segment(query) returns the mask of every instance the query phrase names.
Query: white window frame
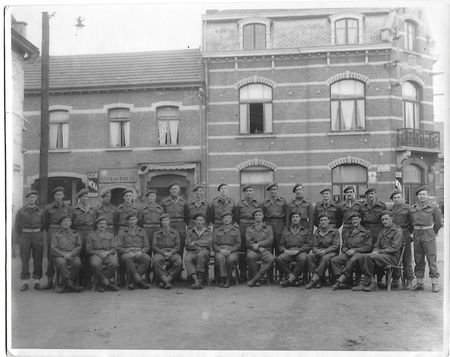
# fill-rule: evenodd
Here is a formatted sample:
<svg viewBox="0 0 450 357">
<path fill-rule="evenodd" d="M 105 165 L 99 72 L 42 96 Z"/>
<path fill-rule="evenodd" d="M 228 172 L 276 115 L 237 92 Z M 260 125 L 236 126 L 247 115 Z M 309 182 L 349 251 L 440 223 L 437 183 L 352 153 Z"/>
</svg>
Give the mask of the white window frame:
<svg viewBox="0 0 450 357">
<path fill-rule="evenodd" d="M 421 89 L 418 84 L 412 81 L 403 81 L 402 84 L 402 92 L 403 110 L 404 128 L 409 128 L 420 129 L 420 117 L 421 119 L 420 110 L 420 103 Z M 405 85 L 410 85 L 414 88 L 416 92 L 415 99 L 409 96 L 405 96 L 403 91 Z M 407 115 L 407 111 L 406 109 L 407 105 L 412 107 L 413 121 L 413 126 L 408 126 Z"/>
<path fill-rule="evenodd" d="M 160 106 L 156 108 L 157 125 L 158 139 L 158 146 L 178 146 L 180 143 L 180 133 L 179 126 L 180 122 L 179 107 L 172 105 L 168 105 L 164 106 Z M 176 110 L 176 115 L 171 115 L 161 116 L 162 110 L 171 108 Z M 162 129 L 165 132 L 163 137 Z"/>
<path fill-rule="evenodd" d="M 363 25 L 364 17 L 362 14 L 354 13 L 342 13 L 334 15 L 333 15 L 329 17 L 330 22 L 331 24 L 330 29 L 331 31 L 330 36 L 331 40 L 331 44 L 336 45 L 336 21 L 347 19 L 357 20 L 358 22 L 358 40 L 357 44 L 362 44 L 364 43 L 363 38 Z M 352 45 L 354 44 L 349 44 Z"/>
<path fill-rule="evenodd" d="M 260 49 L 258 50 L 270 49 L 271 47 L 270 34 L 271 36 L 271 21 L 270 19 L 262 18 L 248 18 L 246 19 L 240 20 L 238 24 L 239 30 L 239 39 L 240 49 L 244 51 L 244 26 L 251 24 L 260 24 L 265 25 L 266 34 L 265 38 L 266 44 L 264 49 Z"/>
<path fill-rule="evenodd" d="M 131 122 L 130 120 L 131 112 L 129 107 L 112 107 L 108 109 L 109 133 L 109 147 L 114 148 L 126 148 L 130 147 L 131 143 Z M 119 129 L 120 142 L 116 145 L 114 145 L 113 140 L 113 127 L 117 126 L 118 123 Z M 125 110 L 128 112 L 122 116 L 111 117 L 111 112 L 115 110 Z"/>
<path fill-rule="evenodd" d="M 60 150 L 69 149 L 69 110 L 61 108 L 55 108 L 49 110 L 49 150 Z M 59 112 L 65 113 L 66 118 L 61 119 L 61 118 L 56 119 L 52 118 L 52 114 Z M 56 128 L 56 134 L 57 138 L 54 147 L 52 144 L 52 134 L 55 130 L 52 128 Z"/>
<path fill-rule="evenodd" d="M 262 83 L 251 83 L 246 85 L 239 88 L 240 128 L 240 134 L 256 135 L 261 134 L 273 134 L 273 119 L 272 115 L 273 107 L 273 89 L 272 87 Z M 263 108 L 263 128 L 262 132 L 258 133 L 251 133 L 250 130 L 251 123 L 250 122 L 251 117 L 250 112 L 251 104 L 262 104 Z M 247 88 L 249 89 L 253 86 L 262 86 L 264 95 L 269 93 L 265 92 L 266 87 L 270 92 L 270 97 L 264 98 L 250 98 L 242 99 L 243 93 Z"/>
<path fill-rule="evenodd" d="M 416 51 L 416 42 L 418 34 L 418 23 L 410 19 L 406 19 L 404 22 L 404 46 L 405 50 L 412 51 Z M 411 30 L 412 28 L 414 32 L 412 35 Z"/>
</svg>

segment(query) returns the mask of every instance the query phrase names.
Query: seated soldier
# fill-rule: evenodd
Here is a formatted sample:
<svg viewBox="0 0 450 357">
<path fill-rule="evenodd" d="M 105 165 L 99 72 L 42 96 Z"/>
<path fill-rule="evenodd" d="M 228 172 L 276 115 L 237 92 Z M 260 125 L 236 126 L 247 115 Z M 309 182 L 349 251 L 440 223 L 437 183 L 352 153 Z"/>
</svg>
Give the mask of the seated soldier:
<svg viewBox="0 0 450 357">
<path fill-rule="evenodd" d="M 134 290 L 136 286 L 143 289 L 149 289 L 150 285 L 145 282 L 142 278 L 151 262 L 151 258 L 148 254 L 149 250 L 149 243 L 145 231 L 141 228 L 137 226 L 138 218 L 137 212 L 131 212 L 126 217 L 128 226 L 119 231 L 118 238 L 118 252 L 121 261 L 125 267 L 128 278 L 128 290 Z"/>
<path fill-rule="evenodd" d="M 246 240 L 247 254 L 246 258 L 248 266 L 248 271 L 250 280 L 246 283 L 249 287 L 260 286 L 260 279 L 273 268 L 274 258 L 271 252 L 273 240 L 273 231 L 271 226 L 263 223 L 264 215 L 262 208 L 258 208 L 253 212 L 253 216 L 255 223 L 246 229 Z M 262 262 L 260 269 L 257 268 L 257 260 L 261 260 Z"/>
<path fill-rule="evenodd" d="M 310 289 L 313 287 L 320 288 L 321 286 L 320 279 L 324 277 L 325 273 L 329 266 L 331 259 L 339 253 L 340 236 L 339 231 L 329 225 L 329 220 L 326 213 L 323 213 L 318 216 L 319 222 L 319 227 L 313 235 L 312 244 L 312 249 L 306 259 L 309 272 L 313 274 L 310 282 L 306 285 L 306 289 Z"/>
<path fill-rule="evenodd" d="M 177 230 L 170 228 L 170 216 L 164 212 L 160 217 L 162 228 L 158 231 L 154 233 L 152 244 L 154 256 L 155 272 L 156 276 L 159 281 L 159 288 L 171 289 L 173 286 L 171 282 L 180 274 L 182 267 L 182 262 L 180 254 L 180 238 Z"/>
<path fill-rule="evenodd" d="M 220 279 L 221 280 L 219 286 L 227 289 L 230 285 L 230 280 L 233 269 L 238 263 L 238 257 L 237 253 L 240 249 L 241 243 L 239 226 L 236 224 L 232 224 L 232 212 L 226 211 L 221 215 L 222 219 L 222 225 L 214 229 L 212 245 L 215 255 L 215 266 L 219 273 Z"/>
<path fill-rule="evenodd" d="M 117 240 L 113 233 L 107 231 L 107 220 L 105 216 L 100 216 L 95 221 L 97 229 L 88 235 L 86 242 L 86 251 L 88 259 L 96 280 L 96 290 L 103 293 L 105 290 L 118 291 L 118 288 L 115 283 L 109 280 L 113 279 L 118 268 L 119 267 L 116 253 L 117 247 Z"/>
<path fill-rule="evenodd" d="M 312 246 L 310 230 L 306 230 L 303 226 L 300 225 L 300 213 L 293 213 L 290 218 L 291 226 L 284 229 L 279 245 L 277 249 L 281 254 L 278 256 L 276 261 L 278 266 L 279 271 L 284 273 L 288 277 L 279 284 L 283 287 L 291 286 L 295 282 L 299 275 L 305 271 L 306 265 L 306 257 Z M 290 265 L 292 262 L 296 262 L 292 271 Z"/>
<path fill-rule="evenodd" d="M 398 263 L 402 242 L 403 233 L 401 228 L 393 223 L 393 212 L 386 210 L 380 214 L 382 223 L 384 227 L 381 231 L 371 253 L 362 255 L 359 262 L 363 274 L 363 278 L 359 286 L 352 289 L 352 290 L 357 291 L 363 290 L 368 292 L 377 290 L 378 286 L 376 279 L 374 279 L 374 273 L 376 268 L 383 268 L 388 265 L 394 265 Z"/>
<path fill-rule="evenodd" d="M 206 219 L 202 213 L 197 213 L 192 218 L 194 221 L 194 227 L 188 230 L 186 238 L 186 246 L 185 263 L 188 277 L 193 278 L 194 284 L 190 286 L 193 289 L 202 289 L 203 287 L 202 282 L 203 276 L 207 270 L 210 257 L 210 253 L 212 240 L 212 232 L 209 228 L 205 227 Z"/>
<path fill-rule="evenodd" d="M 83 288 L 73 283 L 79 280 L 82 265 L 79 257 L 82 245 L 80 235 L 70 228 L 72 221 L 69 215 L 63 215 L 60 220 L 61 229 L 52 236 L 51 241 L 51 251 L 56 267 L 56 271 L 60 278 L 61 284 L 56 283 L 56 293 L 62 293 L 66 291 L 81 292 Z"/>
<path fill-rule="evenodd" d="M 372 233 L 361 226 L 361 218 L 359 212 L 353 212 L 348 218 L 351 220 L 352 230 L 348 230 L 344 231 L 343 238 L 342 253 L 339 255 L 331 259 L 331 269 L 335 277 L 339 277 L 336 282 L 332 287 L 334 291 L 340 288 L 351 288 L 351 284 L 349 283 L 352 278 L 353 271 L 357 270 L 360 276 L 360 268 L 358 261 L 362 254 L 370 253 L 372 246 Z"/>
</svg>

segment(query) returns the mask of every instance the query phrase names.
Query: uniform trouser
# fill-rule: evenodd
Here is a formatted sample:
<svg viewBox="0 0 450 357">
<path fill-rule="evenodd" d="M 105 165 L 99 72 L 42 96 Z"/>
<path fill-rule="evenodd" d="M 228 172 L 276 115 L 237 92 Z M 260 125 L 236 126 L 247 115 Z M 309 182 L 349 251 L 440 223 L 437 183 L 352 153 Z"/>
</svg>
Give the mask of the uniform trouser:
<svg viewBox="0 0 450 357">
<path fill-rule="evenodd" d="M 54 277 L 54 273 L 55 273 L 54 269 L 54 265 L 53 256 L 51 252 L 51 240 L 54 234 L 60 230 L 62 228 L 56 227 L 49 227 L 47 231 L 47 268 L 46 275 L 50 281 Z"/>
<path fill-rule="evenodd" d="M 373 224 L 375 225 L 369 224 L 363 225 L 363 227 L 371 232 L 372 238 L 372 246 L 374 246 L 378 238 L 378 236 L 381 231 L 383 227 L 384 226 L 380 223 L 381 224 Z"/>
<path fill-rule="evenodd" d="M 177 230 L 178 234 L 179 232 L 180 242 L 180 255 L 182 256 L 184 253 L 185 242 L 186 234 L 186 225 L 184 221 L 174 221 L 176 222 L 171 222 L 171 228 Z"/>
<path fill-rule="evenodd" d="M 218 252 L 216 252 L 215 255 L 215 266 L 216 268 L 219 272 L 219 276 L 222 278 L 230 278 L 233 270 L 234 268 L 238 263 L 238 257 L 237 253 L 231 253 L 227 256 L 225 256 Z"/>
<path fill-rule="evenodd" d="M 277 257 L 276 262 L 279 270 L 287 276 L 292 273 L 296 279 L 300 274 L 304 272 L 306 267 L 306 262 L 307 252 L 302 252 L 295 255 L 290 255 L 286 253 L 282 253 Z M 290 264 L 295 261 L 295 265 L 292 271 L 290 265 Z"/>
<path fill-rule="evenodd" d="M 150 250 L 151 252 L 153 236 L 157 231 L 161 229 L 160 227 L 144 227 L 144 232 L 145 230 L 148 239 Z"/>
<path fill-rule="evenodd" d="M 20 236 L 20 247 L 21 271 L 21 280 L 27 280 L 30 278 L 29 263 L 31 256 L 33 259 L 33 273 L 32 275 L 34 279 L 40 279 L 42 276 L 43 248 L 43 241 L 42 232 L 26 233 L 22 232 Z"/>
<path fill-rule="evenodd" d="M 180 254 L 173 254 L 167 261 L 163 255 L 154 253 L 154 259 L 155 273 L 159 281 L 169 281 L 177 277 L 181 271 L 182 267 L 182 260 Z M 168 269 L 165 268 L 168 267 Z"/>
<path fill-rule="evenodd" d="M 352 276 L 354 270 L 358 273 L 362 271 L 359 263 L 360 259 L 363 254 L 361 253 L 354 253 L 350 258 L 347 254 L 343 253 L 332 258 L 330 262 L 331 269 L 334 276 L 338 278 L 341 274 L 345 275 L 346 279 L 350 279 Z"/>
<path fill-rule="evenodd" d="M 429 268 L 429 278 L 438 278 L 439 274 L 436 261 L 437 261 L 436 242 L 435 233 L 433 229 L 428 229 L 426 230 L 414 230 L 413 234 L 414 240 L 414 256 L 415 264 L 414 273 L 417 278 L 423 278 L 425 273 L 425 258 L 427 259 Z"/>
<path fill-rule="evenodd" d="M 274 240 L 273 241 L 273 249 L 277 254 L 278 252 L 278 248 L 284 228 L 284 220 L 282 219 L 266 219 L 266 223 L 272 227 Z"/>
<path fill-rule="evenodd" d="M 386 254 L 378 254 L 371 253 L 367 254 L 364 254 L 360 259 L 361 268 L 362 272 L 368 279 L 372 279 L 375 273 L 375 268 L 383 268 L 388 265 L 397 263 L 398 257 L 392 255 Z"/>
<path fill-rule="evenodd" d="M 119 266 L 117 258 L 117 255 L 113 254 L 115 255 L 110 255 L 102 259 L 99 255 L 94 255 L 89 257 L 89 263 L 93 272 L 97 282 L 105 284 L 109 281 L 109 279 L 114 277 L 114 274 L 117 270 Z"/>
<path fill-rule="evenodd" d="M 335 252 L 331 252 L 321 256 L 315 253 L 311 253 L 307 255 L 306 261 L 309 273 L 315 273 L 321 277 L 323 277 L 330 264 L 330 260 L 337 255 L 336 254 Z"/>
<path fill-rule="evenodd" d="M 408 281 L 412 281 L 414 278 L 414 274 L 412 266 L 412 259 L 411 240 L 410 233 L 408 229 L 404 229 L 403 232 L 403 240 L 404 252 L 402 261 L 403 267 L 403 274 L 404 278 Z M 400 274 L 398 270 L 394 268 L 393 275 L 393 279 L 400 279 Z"/>
<path fill-rule="evenodd" d="M 248 278 L 253 279 L 257 273 L 261 276 L 270 271 L 273 265 L 275 259 L 272 254 L 267 250 L 262 251 L 264 252 L 249 250 L 247 250 L 246 259 L 248 266 Z M 259 272 L 257 265 L 257 260 L 261 260 L 261 266 Z"/>
<path fill-rule="evenodd" d="M 136 254 L 130 253 L 123 253 L 120 258 L 125 267 L 128 276 L 129 282 L 137 282 L 141 281 L 141 277 L 146 271 L 151 262 L 151 259 L 149 255 L 145 253 L 140 253 Z"/>
<path fill-rule="evenodd" d="M 241 243 L 240 252 L 243 253 L 238 256 L 239 264 L 239 268 L 241 276 L 244 279 L 248 278 L 247 277 L 247 272 L 246 251 L 246 229 L 254 224 L 249 222 L 250 223 L 240 223 L 239 226 L 241 237 Z"/>
<path fill-rule="evenodd" d="M 187 276 L 189 277 L 193 274 L 200 273 L 205 273 L 205 268 L 209 262 L 210 254 L 209 250 L 205 249 L 202 249 L 197 251 L 187 251 L 185 255 L 185 264 L 187 272 Z"/>
<path fill-rule="evenodd" d="M 80 257 L 82 265 L 81 273 L 83 284 L 85 286 L 89 284 L 92 275 L 89 267 L 88 262 L 86 251 L 86 241 L 87 237 L 92 231 L 92 229 L 88 230 L 83 229 L 81 230 L 77 230 L 78 234 L 80 235 L 82 246 L 80 253 Z"/>
<path fill-rule="evenodd" d="M 55 259 L 56 269 L 59 274 L 61 282 L 64 284 L 68 281 L 66 280 L 69 279 L 73 282 L 77 282 L 79 278 L 80 271 L 82 268 L 82 264 L 80 258 L 77 256 L 70 259 L 66 259 L 62 257 L 56 257 Z"/>
</svg>

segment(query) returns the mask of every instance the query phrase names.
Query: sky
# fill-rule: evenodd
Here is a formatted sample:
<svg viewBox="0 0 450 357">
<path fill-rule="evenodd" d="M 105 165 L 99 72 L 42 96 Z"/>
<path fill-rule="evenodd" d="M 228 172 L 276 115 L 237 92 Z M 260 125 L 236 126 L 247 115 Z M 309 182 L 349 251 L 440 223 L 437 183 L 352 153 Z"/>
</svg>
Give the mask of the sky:
<svg viewBox="0 0 450 357">
<path fill-rule="evenodd" d="M 442 121 L 448 113 L 449 105 L 447 84 L 450 80 L 448 76 L 448 26 L 449 21 L 445 6 L 447 0 L 415 1 L 380 1 L 364 2 L 336 1 L 332 2 L 319 0 L 313 1 L 263 1 L 249 0 L 245 2 L 232 0 L 227 2 L 211 0 L 197 0 L 159 3 L 153 2 L 143 2 L 130 5 L 105 3 L 96 5 L 88 5 L 78 1 L 78 5 L 49 6 L 35 5 L 21 5 L 17 4 L 9 9 L 16 20 L 27 22 L 27 38 L 40 49 L 41 45 L 41 13 L 46 10 L 49 14 L 56 13 L 50 20 L 50 56 L 84 54 L 127 52 L 195 48 L 201 48 L 201 31 L 202 27 L 201 16 L 209 9 L 285 8 L 355 6 L 373 7 L 378 6 L 390 7 L 397 6 L 423 6 L 427 16 L 432 36 L 436 42 L 434 53 L 438 58 L 433 71 L 446 73 L 434 77 L 435 105 L 435 121 Z M 76 20 L 79 15 L 83 18 L 85 26 L 82 30 L 75 28 Z"/>
</svg>

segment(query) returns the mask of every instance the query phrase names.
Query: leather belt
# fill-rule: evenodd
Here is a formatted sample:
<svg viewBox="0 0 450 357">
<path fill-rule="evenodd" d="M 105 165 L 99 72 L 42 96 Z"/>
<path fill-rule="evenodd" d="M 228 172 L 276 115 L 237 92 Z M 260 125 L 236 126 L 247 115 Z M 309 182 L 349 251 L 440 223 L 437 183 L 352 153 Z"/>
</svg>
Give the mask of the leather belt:
<svg viewBox="0 0 450 357">
<path fill-rule="evenodd" d="M 425 226 L 414 226 L 414 229 L 417 230 L 421 230 L 432 229 L 434 227 L 434 223 L 433 225 Z"/>
<path fill-rule="evenodd" d="M 41 232 L 41 229 L 39 228 L 32 229 L 24 228 L 22 230 L 23 233 L 34 233 Z"/>
<path fill-rule="evenodd" d="M 159 228 L 161 227 L 160 224 L 144 224 L 143 227 L 146 228 Z"/>
<path fill-rule="evenodd" d="M 240 223 L 255 223 L 255 221 L 250 219 L 240 219 Z"/>
</svg>

